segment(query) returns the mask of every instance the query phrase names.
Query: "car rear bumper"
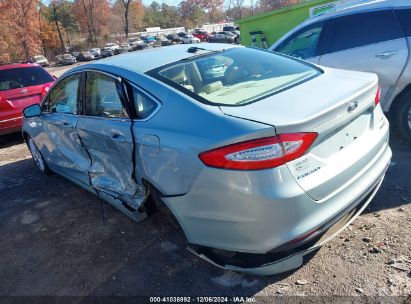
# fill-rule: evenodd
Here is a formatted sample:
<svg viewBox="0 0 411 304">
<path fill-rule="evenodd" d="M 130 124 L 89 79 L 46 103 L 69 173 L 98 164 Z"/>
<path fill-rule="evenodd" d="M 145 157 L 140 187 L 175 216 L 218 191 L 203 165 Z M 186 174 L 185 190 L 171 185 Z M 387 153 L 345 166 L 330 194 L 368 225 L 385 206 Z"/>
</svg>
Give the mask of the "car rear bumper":
<svg viewBox="0 0 411 304">
<path fill-rule="evenodd" d="M 320 201 L 313 200 L 300 188 L 286 166 L 282 166 L 274 169 L 257 171 L 239 171 L 227 170 L 205 167 L 199 175 L 188 193 L 181 196 L 163 197 L 163 200 L 176 217 L 183 229 L 189 242 L 201 246 L 235 252 L 258 254 L 265 254 L 278 248 L 324 225 L 372 191 L 375 184 L 384 176 L 392 155 L 387 141 L 366 168 L 361 168 L 356 176 L 352 178 L 342 190 Z M 388 140 L 388 136 L 384 136 L 384 141 Z"/>
<path fill-rule="evenodd" d="M 238 253 L 227 256 L 227 253 L 223 254 L 216 252 L 211 248 L 207 248 L 200 246 L 189 246 L 188 250 L 194 254 L 220 268 L 255 275 L 271 275 L 291 270 L 300 267 L 303 263 L 304 257 L 316 250 L 325 243 L 337 235 L 342 231 L 364 211 L 375 195 L 384 180 L 385 170 L 382 176 L 378 178 L 370 188 L 370 190 L 359 197 L 345 209 L 327 222 L 317 229 L 319 233 L 308 239 L 297 247 L 291 248 L 283 248 L 283 250 L 270 252 L 266 254 L 248 254 Z"/>
</svg>

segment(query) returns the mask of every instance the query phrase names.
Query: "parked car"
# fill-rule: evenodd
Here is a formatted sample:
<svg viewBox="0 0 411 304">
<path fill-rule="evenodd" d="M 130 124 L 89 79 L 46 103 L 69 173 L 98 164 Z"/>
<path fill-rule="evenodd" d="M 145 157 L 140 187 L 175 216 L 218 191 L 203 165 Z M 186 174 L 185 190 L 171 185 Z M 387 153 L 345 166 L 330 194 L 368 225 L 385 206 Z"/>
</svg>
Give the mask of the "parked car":
<svg viewBox="0 0 411 304">
<path fill-rule="evenodd" d="M 166 36 L 167 39 L 171 41 L 172 44 L 178 44 L 182 43 L 182 41 L 181 37 L 176 34 L 170 34 Z"/>
<path fill-rule="evenodd" d="M 65 65 L 69 65 L 73 64 L 77 62 L 76 58 L 71 54 L 67 53 L 68 54 L 63 54 L 61 57 L 61 64 Z"/>
<path fill-rule="evenodd" d="M 166 38 L 165 36 L 161 35 L 160 35 L 156 37 L 156 41 L 153 43 L 153 47 L 166 46 L 171 45 L 171 41 Z"/>
<path fill-rule="evenodd" d="M 293 29 L 277 41 L 270 49 L 274 51 L 301 58 L 324 66 L 361 71 L 373 72 L 379 75 L 381 89 L 381 102 L 384 112 L 388 113 L 403 139 L 411 143 L 411 54 L 409 48 L 411 41 L 411 5 L 402 1 L 387 0 L 351 6 L 312 18 Z"/>
<path fill-rule="evenodd" d="M 40 104 L 25 108 L 23 134 L 38 167 L 42 173 L 54 172 L 62 175 L 105 200 L 138 222 L 155 210 L 153 203 L 168 207 L 178 220 L 188 240 L 190 251 L 222 268 L 256 274 L 270 274 L 287 271 L 300 266 L 304 257 L 339 233 L 365 209 L 379 188 L 390 163 L 389 126 L 379 103 L 378 77 L 374 74 L 319 67 L 293 58 L 262 50 L 224 44 L 208 44 L 200 48 L 181 45 L 126 54 L 118 58 L 106 60 L 104 65 L 90 63 L 76 67 L 65 73 Z M 223 73 L 206 74 L 211 70 L 218 70 L 224 64 Z"/>
<path fill-rule="evenodd" d="M 236 37 L 230 34 L 223 32 L 219 32 L 211 35 L 208 40 L 211 43 L 234 43 Z"/>
<path fill-rule="evenodd" d="M 106 51 L 107 56 L 112 56 L 107 54 L 109 53 L 107 51 L 111 50 L 111 54 L 113 55 L 117 55 L 118 53 L 118 48 L 120 47 L 119 44 L 115 43 L 106 43 L 104 46 L 104 48 Z"/>
<path fill-rule="evenodd" d="M 224 34 L 232 37 L 233 39 L 233 43 L 239 43 L 239 35 L 236 34 L 236 31 L 226 31 L 224 32 L 219 32 L 219 34 Z"/>
<path fill-rule="evenodd" d="M 33 57 L 33 58 L 35 62 L 43 67 L 45 67 L 49 66 L 49 62 L 45 56 L 41 55 L 37 55 Z"/>
<path fill-rule="evenodd" d="M 113 56 L 114 54 L 114 50 L 110 47 L 103 47 L 101 50 L 101 55 L 103 58 Z"/>
<path fill-rule="evenodd" d="M 58 55 L 54 58 L 56 58 L 56 64 L 62 64 L 62 55 L 60 55 L 62 54 Z"/>
<path fill-rule="evenodd" d="M 129 44 L 131 48 L 132 51 L 139 50 L 141 50 L 147 48 L 149 45 L 142 40 L 138 37 L 134 37 L 129 39 Z"/>
<path fill-rule="evenodd" d="M 142 36 L 143 41 L 150 46 L 154 46 L 152 45 L 157 41 L 156 37 L 152 36 Z"/>
<path fill-rule="evenodd" d="M 190 34 L 187 34 L 187 35 L 181 38 L 184 45 L 185 44 L 199 43 L 201 42 L 200 39 L 197 38 Z"/>
<path fill-rule="evenodd" d="M 81 52 L 79 54 L 76 58 L 77 61 L 90 61 L 95 59 L 94 55 L 91 52 L 85 51 Z"/>
<path fill-rule="evenodd" d="M 88 51 L 95 57 L 93 58 L 97 58 L 101 57 L 101 49 L 99 48 L 93 48 Z"/>
<path fill-rule="evenodd" d="M 198 38 L 199 39 L 203 42 L 208 41 L 208 39 L 210 36 L 210 35 L 206 30 L 200 29 L 195 29 L 192 34 L 193 36 Z"/>
<path fill-rule="evenodd" d="M 231 32 L 236 30 L 238 29 L 234 26 L 224 26 L 223 29 L 223 31 L 230 31 Z"/>
<path fill-rule="evenodd" d="M 115 51 L 116 54 L 126 53 L 132 51 L 132 49 L 129 45 L 128 43 L 121 43 L 117 49 Z"/>
<path fill-rule="evenodd" d="M 37 64 L 25 63 L 15 64 L 0 64 L 0 135 L 3 135 L 20 131 L 22 124 L 22 112 L 24 108 L 35 103 L 40 103 L 42 96 L 44 96 L 54 80 L 54 79 L 47 71 Z"/>
</svg>

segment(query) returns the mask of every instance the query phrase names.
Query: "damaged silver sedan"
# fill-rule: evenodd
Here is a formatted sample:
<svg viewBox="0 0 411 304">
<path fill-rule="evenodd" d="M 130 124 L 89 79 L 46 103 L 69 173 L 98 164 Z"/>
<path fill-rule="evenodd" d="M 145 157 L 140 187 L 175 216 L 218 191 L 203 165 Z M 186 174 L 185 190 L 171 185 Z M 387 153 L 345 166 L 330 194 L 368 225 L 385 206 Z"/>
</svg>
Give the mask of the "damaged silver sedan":
<svg viewBox="0 0 411 304">
<path fill-rule="evenodd" d="M 190 251 L 219 267 L 248 273 L 266 275 L 287 271 L 303 265 L 303 258 L 340 232 L 366 208 L 381 184 L 391 158 L 388 124 L 379 104 L 380 91 L 377 77 L 372 74 L 321 68 L 296 59 L 266 51 L 236 46 L 213 44 L 203 48 L 180 45 L 124 55 L 77 67 L 64 74 L 52 87 L 40 106 L 34 105 L 25 109 L 23 134 L 34 159 L 42 173 L 55 172 L 95 194 L 135 220 L 140 222 L 154 209 L 150 202 L 168 207 L 181 226 L 187 238 Z"/>
</svg>

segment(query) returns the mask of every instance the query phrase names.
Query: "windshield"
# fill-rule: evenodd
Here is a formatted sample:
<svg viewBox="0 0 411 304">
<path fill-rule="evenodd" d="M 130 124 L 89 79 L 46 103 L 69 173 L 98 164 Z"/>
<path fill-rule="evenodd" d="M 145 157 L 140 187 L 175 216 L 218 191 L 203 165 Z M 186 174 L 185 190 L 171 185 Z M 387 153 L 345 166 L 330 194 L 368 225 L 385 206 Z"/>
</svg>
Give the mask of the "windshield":
<svg viewBox="0 0 411 304">
<path fill-rule="evenodd" d="M 16 68 L 12 69 L 0 70 L 0 91 L 15 89 L 39 85 L 47 83 L 54 81 L 52 77 L 43 69 L 39 67 L 28 67 L 24 68 Z"/>
<path fill-rule="evenodd" d="M 210 104 L 237 106 L 253 102 L 305 81 L 320 74 L 320 70 L 312 66 L 293 59 L 270 52 L 251 48 L 237 47 L 220 52 L 207 53 L 203 52 L 190 59 L 177 62 L 149 71 L 150 75 L 171 85 L 202 102 Z"/>
<path fill-rule="evenodd" d="M 66 59 L 71 59 L 72 57 L 72 55 L 68 54 L 63 55 L 63 58 Z"/>
</svg>

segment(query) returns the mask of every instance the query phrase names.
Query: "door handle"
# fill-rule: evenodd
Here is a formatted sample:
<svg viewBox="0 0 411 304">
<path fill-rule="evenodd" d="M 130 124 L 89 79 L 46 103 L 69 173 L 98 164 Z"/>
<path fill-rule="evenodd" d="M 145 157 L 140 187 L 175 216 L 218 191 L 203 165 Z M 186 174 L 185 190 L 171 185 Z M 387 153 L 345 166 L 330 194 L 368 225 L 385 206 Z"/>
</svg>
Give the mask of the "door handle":
<svg viewBox="0 0 411 304">
<path fill-rule="evenodd" d="M 70 122 L 66 121 L 58 121 L 53 123 L 51 123 L 57 126 L 62 126 L 68 128 L 74 128 L 74 127 Z"/>
<path fill-rule="evenodd" d="M 399 53 L 399 51 L 395 51 L 397 50 L 393 51 L 386 51 L 375 55 L 375 57 L 379 58 L 384 59 L 388 58 Z"/>
<path fill-rule="evenodd" d="M 125 139 L 125 136 L 120 133 L 116 132 L 112 132 L 111 134 L 111 138 L 114 140 L 119 141 L 125 141 L 126 137 Z"/>
</svg>

